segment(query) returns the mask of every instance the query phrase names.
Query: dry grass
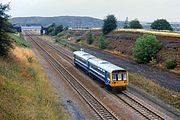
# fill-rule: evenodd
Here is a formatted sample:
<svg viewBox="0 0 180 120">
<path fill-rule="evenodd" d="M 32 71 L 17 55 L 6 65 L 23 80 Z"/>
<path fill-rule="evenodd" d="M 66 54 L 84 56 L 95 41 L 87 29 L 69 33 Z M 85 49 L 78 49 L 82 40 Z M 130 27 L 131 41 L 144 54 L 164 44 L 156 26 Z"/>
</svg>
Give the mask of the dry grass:
<svg viewBox="0 0 180 120">
<path fill-rule="evenodd" d="M 57 120 L 61 119 L 64 120 L 68 119 L 68 115 L 61 103 L 58 101 L 57 97 L 54 92 L 51 85 L 48 80 L 48 78 L 37 61 L 36 62 L 35 57 L 31 50 L 26 48 L 16 47 L 15 48 L 12 52 L 12 53 L 11 57 L 7 58 L 0 58 L 0 120 L 8 119 L 31 120 L 38 120 L 42 119 L 53 120 L 57 119 Z M 33 58 L 33 62 L 29 63 L 27 59 L 27 56 L 32 56 Z"/>
<path fill-rule="evenodd" d="M 142 75 L 135 73 L 131 73 L 129 74 L 130 78 L 130 82 L 140 88 L 153 95 L 154 96 L 155 96 L 165 102 L 173 106 L 179 110 L 180 110 L 180 94 L 179 92 L 175 92 L 162 87 L 156 83 L 152 80 L 146 78 Z"/>
<path fill-rule="evenodd" d="M 50 42 L 54 42 L 56 40 L 54 39 L 53 38 L 46 35 L 42 35 L 44 36 L 38 36 L 41 38 L 46 40 Z"/>
<path fill-rule="evenodd" d="M 161 36 L 175 37 L 180 37 L 180 33 L 176 33 L 168 31 L 157 31 L 151 30 L 137 29 L 118 29 L 115 31 L 120 32 L 126 32 L 139 33 L 147 33 L 156 35 Z"/>
</svg>

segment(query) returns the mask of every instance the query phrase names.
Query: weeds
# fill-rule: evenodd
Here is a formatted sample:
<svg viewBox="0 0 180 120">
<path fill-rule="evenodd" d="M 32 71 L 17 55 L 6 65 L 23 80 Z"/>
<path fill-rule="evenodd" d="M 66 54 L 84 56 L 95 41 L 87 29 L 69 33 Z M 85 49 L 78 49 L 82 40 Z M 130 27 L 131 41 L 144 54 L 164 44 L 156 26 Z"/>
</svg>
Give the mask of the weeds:
<svg viewBox="0 0 180 120">
<path fill-rule="evenodd" d="M 26 56 L 27 59 L 29 63 L 33 63 L 33 57 L 31 56 Z"/>
<path fill-rule="evenodd" d="M 28 70 L 29 73 L 33 79 L 36 79 L 37 77 L 37 73 L 33 68 L 29 67 Z"/>
<path fill-rule="evenodd" d="M 170 59 L 166 60 L 164 64 L 165 68 L 170 69 L 174 69 L 177 65 L 176 60 L 175 60 Z"/>
<path fill-rule="evenodd" d="M 77 43 L 81 41 L 81 38 L 77 38 L 76 40 L 76 44 Z"/>
</svg>

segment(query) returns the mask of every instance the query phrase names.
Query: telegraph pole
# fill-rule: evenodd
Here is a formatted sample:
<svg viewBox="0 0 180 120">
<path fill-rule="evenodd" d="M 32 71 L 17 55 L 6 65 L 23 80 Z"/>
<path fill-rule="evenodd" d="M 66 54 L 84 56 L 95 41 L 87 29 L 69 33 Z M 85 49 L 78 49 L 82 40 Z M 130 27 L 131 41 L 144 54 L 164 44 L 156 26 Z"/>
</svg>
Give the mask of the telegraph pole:
<svg viewBox="0 0 180 120">
<path fill-rule="evenodd" d="M 129 28 L 128 16 L 127 18 L 126 16 L 126 19 L 124 23 L 124 27 L 125 29 Z"/>
</svg>

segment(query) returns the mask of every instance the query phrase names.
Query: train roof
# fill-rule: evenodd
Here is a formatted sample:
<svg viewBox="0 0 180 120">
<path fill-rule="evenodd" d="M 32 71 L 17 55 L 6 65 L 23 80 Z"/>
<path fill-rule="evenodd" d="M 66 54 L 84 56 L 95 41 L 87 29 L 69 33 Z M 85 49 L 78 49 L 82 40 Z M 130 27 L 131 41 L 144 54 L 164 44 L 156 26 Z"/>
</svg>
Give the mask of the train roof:
<svg viewBox="0 0 180 120">
<path fill-rule="evenodd" d="M 89 59 L 88 61 L 93 64 L 97 66 L 110 73 L 114 71 L 120 71 L 125 72 L 126 70 L 111 63 L 107 61 L 97 58 L 91 58 L 93 59 Z"/>
<path fill-rule="evenodd" d="M 72 53 L 86 60 L 93 58 L 97 58 L 96 57 L 90 54 L 83 51 L 76 51 Z"/>
<path fill-rule="evenodd" d="M 110 72 L 117 71 L 121 71 L 125 72 L 126 70 L 109 62 L 98 58 L 86 52 L 82 51 L 76 51 L 72 53 L 84 59 L 89 61 L 91 63 L 101 68 L 110 73 Z"/>
</svg>

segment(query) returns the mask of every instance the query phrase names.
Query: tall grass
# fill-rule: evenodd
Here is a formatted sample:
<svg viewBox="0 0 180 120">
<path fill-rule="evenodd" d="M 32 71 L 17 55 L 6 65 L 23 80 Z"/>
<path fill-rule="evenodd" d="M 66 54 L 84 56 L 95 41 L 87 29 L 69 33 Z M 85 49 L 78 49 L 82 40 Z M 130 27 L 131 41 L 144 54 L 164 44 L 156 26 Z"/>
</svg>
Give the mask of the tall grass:
<svg viewBox="0 0 180 120">
<path fill-rule="evenodd" d="M 63 107 L 63 105 L 58 101 L 57 97 L 54 92 L 51 85 L 48 80 L 48 78 L 36 60 L 35 57 L 30 49 L 18 47 L 16 47 L 13 51 L 11 56 L 7 58 L 0 58 L 0 120 L 7 120 L 11 119 L 24 120 L 39 120 L 43 119 L 50 120 L 64 120 L 69 119 L 67 113 Z M 26 56 L 32 56 L 33 58 L 33 62 L 29 62 Z"/>
</svg>

